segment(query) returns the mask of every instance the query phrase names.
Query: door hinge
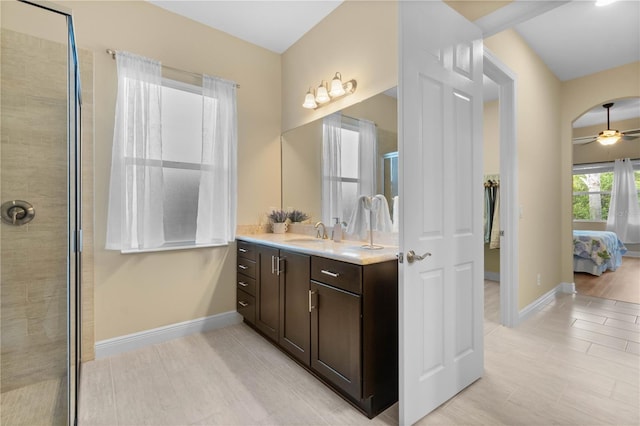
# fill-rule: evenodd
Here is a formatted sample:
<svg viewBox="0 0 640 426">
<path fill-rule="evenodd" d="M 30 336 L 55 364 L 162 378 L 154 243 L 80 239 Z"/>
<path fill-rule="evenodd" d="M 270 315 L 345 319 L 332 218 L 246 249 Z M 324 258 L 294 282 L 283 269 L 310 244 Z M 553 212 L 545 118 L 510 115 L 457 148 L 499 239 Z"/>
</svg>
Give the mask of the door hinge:
<svg viewBox="0 0 640 426">
<path fill-rule="evenodd" d="M 503 237 L 504 235 L 504 230 L 500 230 L 499 232 L 499 236 Z"/>
<path fill-rule="evenodd" d="M 402 252 L 399 252 L 398 255 L 398 261 L 399 263 L 403 263 L 404 257 Z"/>
</svg>

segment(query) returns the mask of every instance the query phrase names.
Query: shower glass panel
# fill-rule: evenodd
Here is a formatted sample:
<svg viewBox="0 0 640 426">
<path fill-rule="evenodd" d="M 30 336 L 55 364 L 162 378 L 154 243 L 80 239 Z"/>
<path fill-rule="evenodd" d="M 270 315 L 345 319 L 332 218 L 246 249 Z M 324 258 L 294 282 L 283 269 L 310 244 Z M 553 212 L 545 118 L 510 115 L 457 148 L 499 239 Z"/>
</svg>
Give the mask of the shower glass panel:
<svg viewBox="0 0 640 426">
<path fill-rule="evenodd" d="M 80 230 L 79 175 L 80 93 L 77 56 L 70 13 L 52 3 L 2 2 L 1 59 L 2 69 L 1 77 L 0 214 L 0 337 L 0 416 L 2 425 L 57 425 L 74 424 L 76 417 L 79 324 L 78 311 L 80 257 L 76 242 Z M 27 17 L 30 22 L 38 22 L 37 31 L 18 28 L 5 21 L 5 12 Z"/>
</svg>

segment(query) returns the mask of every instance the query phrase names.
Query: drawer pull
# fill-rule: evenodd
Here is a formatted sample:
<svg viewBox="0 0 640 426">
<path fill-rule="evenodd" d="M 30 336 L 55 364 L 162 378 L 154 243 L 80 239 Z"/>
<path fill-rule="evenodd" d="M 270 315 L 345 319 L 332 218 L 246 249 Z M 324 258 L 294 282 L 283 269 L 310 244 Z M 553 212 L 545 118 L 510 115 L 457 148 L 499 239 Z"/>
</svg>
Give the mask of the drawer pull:
<svg viewBox="0 0 640 426">
<path fill-rule="evenodd" d="M 322 269 L 324 270 L 321 270 L 321 273 L 332 277 L 335 278 L 339 277 L 339 273 L 335 273 L 327 270 Z"/>
<path fill-rule="evenodd" d="M 239 301 L 238 303 L 241 307 L 245 307 L 249 306 L 249 303 L 243 301 Z"/>
<path fill-rule="evenodd" d="M 248 251 L 248 250 L 243 248 L 239 248 L 238 251 L 242 253 L 247 253 Z"/>
<path fill-rule="evenodd" d="M 246 282 L 239 281 L 238 284 L 243 287 L 248 287 L 249 284 L 245 283 Z"/>
<path fill-rule="evenodd" d="M 248 268 L 249 267 L 241 264 L 239 264 L 238 267 L 243 270 L 247 270 Z"/>
</svg>

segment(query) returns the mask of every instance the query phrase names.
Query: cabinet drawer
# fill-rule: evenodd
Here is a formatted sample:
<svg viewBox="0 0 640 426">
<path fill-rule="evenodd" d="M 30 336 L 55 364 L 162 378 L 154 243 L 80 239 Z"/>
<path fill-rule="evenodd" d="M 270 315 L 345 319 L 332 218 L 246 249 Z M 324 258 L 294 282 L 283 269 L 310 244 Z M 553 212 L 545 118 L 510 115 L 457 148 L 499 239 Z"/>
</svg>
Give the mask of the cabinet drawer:
<svg viewBox="0 0 640 426">
<path fill-rule="evenodd" d="M 242 241 L 237 241 L 237 252 L 238 258 L 242 258 L 251 260 L 256 261 L 256 254 L 255 247 L 253 244 Z"/>
<path fill-rule="evenodd" d="M 255 298 L 244 291 L 237 289 L 237 312 L 243 316 L 247 322 L 251 323 L 255 323 Z"/>
<path fill-rule="evenodd" d="M 255 287 L 256 283 L 255 279 L 249 277 L 243 274 L 238 273 L 237 276 L 237 286 L 238 290 L 241 290 L 255 297 Z"/>
<path fill-rule="evenodd" d="M 357 265 L 325 258 L 317 257 L 312 257 L 311 266 L 311 279 L 320 282 L 348 291 L 354 293 L 361 294 L 362 272 L 361 266 Z"/>
<path fill-rule="evenodd" d="M 237 258 L 237 271 L 242 274 L 255 279 L 256 277 L 256 263 L 257 262 L 242 258 Z"/>
</svg>

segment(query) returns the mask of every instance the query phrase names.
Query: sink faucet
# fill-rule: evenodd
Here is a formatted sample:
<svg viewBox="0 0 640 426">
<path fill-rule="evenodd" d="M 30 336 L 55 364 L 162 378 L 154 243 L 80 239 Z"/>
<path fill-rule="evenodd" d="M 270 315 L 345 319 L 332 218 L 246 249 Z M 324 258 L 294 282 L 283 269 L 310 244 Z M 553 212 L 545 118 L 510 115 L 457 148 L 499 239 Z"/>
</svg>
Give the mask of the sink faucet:
<svg viewBox="0 0 640 426">
<path fill-rule="evenodd" d="M 327 239 L 328 237 L 326 231 L 325 225 L 320 221 L 315 224 L 315 228 L 317 229 L 317 233 L 316 238 L 318 238 Z M 321 225 L 322 229 L 322 234 L 319 228 Z"/>
</svg>

